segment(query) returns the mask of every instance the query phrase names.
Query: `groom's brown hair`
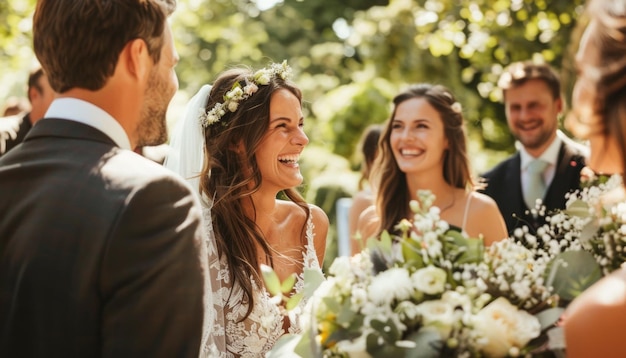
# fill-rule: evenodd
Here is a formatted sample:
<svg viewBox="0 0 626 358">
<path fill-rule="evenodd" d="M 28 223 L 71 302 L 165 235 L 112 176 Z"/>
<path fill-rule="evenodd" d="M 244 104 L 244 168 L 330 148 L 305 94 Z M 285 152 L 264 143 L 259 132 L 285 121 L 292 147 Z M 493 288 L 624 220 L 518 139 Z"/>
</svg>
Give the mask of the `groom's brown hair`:
<svg viewBox="0 0 626 358">
<path fill-rule="evenodd" d="M 176 0 L 39 0 L 34 14 L 33 25 L 34 50 L 38 59 L 47 75 L 50 85 L 56 92 L 61 93 L 76 87 L 94 91 L 103 87 L 109 77 L 113 75 L 119 55 L 129 41 L 139 38 L 146 42 L 150 56 L 155 63 L 159 63 L 166 18 L 175 10 Z"/>
</svg>

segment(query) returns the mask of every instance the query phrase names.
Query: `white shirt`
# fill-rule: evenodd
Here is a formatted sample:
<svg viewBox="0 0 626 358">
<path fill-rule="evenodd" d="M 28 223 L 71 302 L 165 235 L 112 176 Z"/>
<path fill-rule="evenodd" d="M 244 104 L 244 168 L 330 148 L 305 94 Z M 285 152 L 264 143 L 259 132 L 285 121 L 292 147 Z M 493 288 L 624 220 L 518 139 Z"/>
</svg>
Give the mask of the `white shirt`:
<svg viewBox="0 0 626 358">
<path fill-rule="evenodd" d="M 131 150 L 130 140 L 123 128 L 112 116 L 102 109 L 91 103 L 75 98 L 58 98 L 53 100 L 44 117 L 47 118 L 56 118 L 66 120 L 70 120 L 82 123 L 92 127 L 102 132 L 114 141 L 120 148 Z"/>
<path fill-rule="evenodd" d="M 526 193 L 529 181 L 528 167 L 531 161 L 536 159 L 540 159 L 548 163 L 548 165 L 543 173 L 543 179 L 547 189 L 554 178 L 556 171 L 556 167 L 559 153 L 562 142 L 562 140 L 558 134 L 545 151 L 537 158 L 534 157 L 525 150 L 523 146 L 519 148 L 521 160 L 521 182 L 523 193 Z"/>
</svg>

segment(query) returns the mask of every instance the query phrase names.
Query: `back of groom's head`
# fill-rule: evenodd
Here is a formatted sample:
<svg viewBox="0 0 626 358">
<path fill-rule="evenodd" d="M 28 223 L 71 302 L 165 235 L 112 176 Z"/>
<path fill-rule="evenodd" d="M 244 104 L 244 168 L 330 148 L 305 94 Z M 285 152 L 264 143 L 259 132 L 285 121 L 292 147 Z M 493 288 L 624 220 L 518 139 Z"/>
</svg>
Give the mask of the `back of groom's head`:
<svg viewBox="0 0 626 358">
<path fill-rule="evenodd" d="M 59 94 L 73 88 L 82 88 L 94 91 L 103 87 L 109 77 L 113 75 L 119 55 L 130 40 L 142 39 L 146 42 L 150 56 L 155 63 L 159 63 L 166 19 L 176 8 L 176 0 L 39 0 L 33 17 L 33 31 L 34 51 L 46 73 L 51 87 Z"/>
</svg>

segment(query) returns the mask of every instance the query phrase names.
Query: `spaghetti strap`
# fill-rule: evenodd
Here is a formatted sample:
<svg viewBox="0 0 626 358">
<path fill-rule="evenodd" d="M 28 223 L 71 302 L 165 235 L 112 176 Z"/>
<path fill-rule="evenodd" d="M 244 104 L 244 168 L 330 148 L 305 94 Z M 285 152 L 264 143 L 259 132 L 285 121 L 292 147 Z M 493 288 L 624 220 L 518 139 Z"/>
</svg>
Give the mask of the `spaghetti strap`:
<svg viewBox="0 0 626 358">
<path fill-rule="evenodd" d="M 473 196 L 473 192 L 470 192 L 468 196 L 468 198 L 466 204 L 463 220 L 461 229 L 464 234 L 466 233 L 465 228 L 470 205 Z"/>
</svg>

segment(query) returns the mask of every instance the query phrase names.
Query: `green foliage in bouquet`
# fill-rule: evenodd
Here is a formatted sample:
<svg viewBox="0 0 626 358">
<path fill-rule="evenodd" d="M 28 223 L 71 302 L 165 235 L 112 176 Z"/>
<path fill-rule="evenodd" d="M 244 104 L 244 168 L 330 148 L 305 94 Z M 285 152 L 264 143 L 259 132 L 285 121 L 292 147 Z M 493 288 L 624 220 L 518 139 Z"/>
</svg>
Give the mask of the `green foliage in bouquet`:
<svg viewBox="0 0 626 358">
<path fill-rule="evenodd" d="M 565 348 L 561 328 L 557 323 L 567 304 L 604 275 L 620 267 L 626 258 L 626 203 L 621 176 L 603 177 L 569 196 L 566 209 L 546 214 L 545 208 L 538 206 L 535 210 L 546 218 L 546 224 L 532 234 L 527 227 L 516 231 L 512 236 L 485 248 L 481 239 L 464 237 L 439 218 L 439 209 L 431 206 L 435 198 L 428 192 L 418 192 L 418 200 L 410 204 L 415 216 L 399 223 L 394 233 L 384 232 L 377 238 L 369 240 L 366 249 L 353 257 L 339 257 L 331 264 L 327 280 L 317 277 L 306 296 L 313 292 L 300 319 L 304 332 L 298 335 L 287 335 L 277 344 L 269 357 L 304 357 L 430 357 L 453 356 L 478 357 L 527 356 L 564 356 Z"/>
<path fill-rule="evenodd" d="M 304 357 L 438 357 L 443 356 L 492 357 L 542 354 L 556 348 L 548 344 L 547 332 L 553 332 L 563 308 L 555 307 L 558 302 L 547 283 L 556 278 L 556 273 L 549 277 L 546 271 L 551 262 L 527 249 L 512 239 L 506 239 L 485 249 L 481 238 L 469 238 L 450 228 L 439 216 L 439 208 L 433 207 L 434 197 L 430 192 L 419 191 L 418 200 L 411 202 L 413 217 L 398 224 L 394 233 L 384 232 L 378 238 L 369 240 L 366 250 L 352 257 L 339 257 L 331 265 L 327 279 L 321 283 L 310 298 L 299 322 L 304 332 L 298 335 L 288 335 L 279 341 L 269 357 L 296 356 Z"/>
<path fill-rule="evenodd" d="M 548 213 L 540 206 L 537 211 L 545 216 L 546 224 L 537 229 L 536 233 L 531 233 L 525 229 L 516 230 L 513 237 L 552 265 L 545 270 L 553 285 L 553 292 L 559 296 L 564 306 L 603 276 L 619 268 L 626 260 L 626 202 L 621 175 L 595 177 L 585 182 L 581 190 L 569 194 L 566 209 Z"/>
</svg>

